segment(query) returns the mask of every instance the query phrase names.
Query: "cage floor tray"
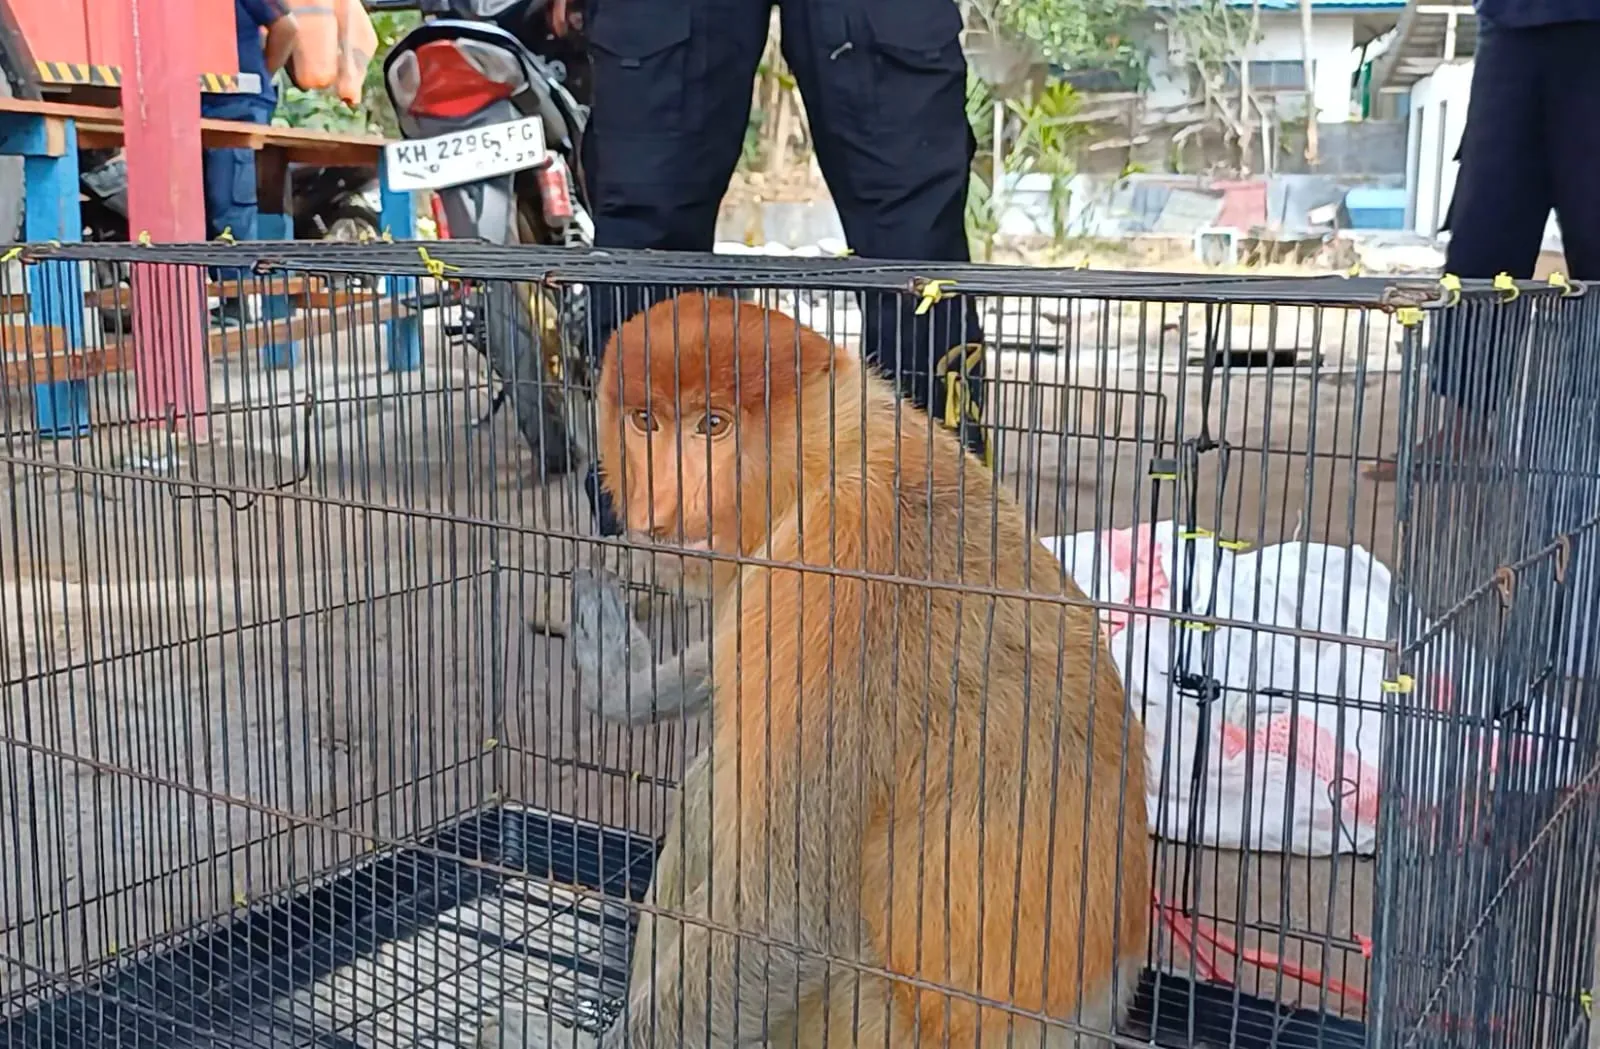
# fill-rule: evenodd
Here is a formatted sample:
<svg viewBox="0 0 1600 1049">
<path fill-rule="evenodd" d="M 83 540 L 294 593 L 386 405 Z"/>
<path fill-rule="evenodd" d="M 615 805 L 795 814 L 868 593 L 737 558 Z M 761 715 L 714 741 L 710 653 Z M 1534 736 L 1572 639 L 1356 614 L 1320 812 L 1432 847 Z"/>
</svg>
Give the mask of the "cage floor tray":
<svg viewBox="0 0 1600 1049">
<path fill-rule="evenodd" d="M 0 1049 L 360 1049 L 470 1046 L 478 1024 L 505 994 L 550 989 L 544 1007 L 563 1022 L 601 1031 L 621 1007 L 634 924 L 623 901 L 643 895 L 653 865 L 654 842 L 533 810 L 504 805 L 451 823 L 412 847 L 380 853 L 309 889 L 238 913 L 210 930 L 97 975 L 93 982 L 0 1019 Z M 1161 1046 L 1237 1046 L 1246 1049 L 1355 1049 L 1366 1042 L 1362 1025 L 1304 1010 L 1288 1010 L 1233 989 L 1145 973 L 1130 1027 L 1141 1036 L 1153 1029 Z M 482 860 L 529 874 L 520 878 L 486 870 L 461 860 Z"/>
</svg>

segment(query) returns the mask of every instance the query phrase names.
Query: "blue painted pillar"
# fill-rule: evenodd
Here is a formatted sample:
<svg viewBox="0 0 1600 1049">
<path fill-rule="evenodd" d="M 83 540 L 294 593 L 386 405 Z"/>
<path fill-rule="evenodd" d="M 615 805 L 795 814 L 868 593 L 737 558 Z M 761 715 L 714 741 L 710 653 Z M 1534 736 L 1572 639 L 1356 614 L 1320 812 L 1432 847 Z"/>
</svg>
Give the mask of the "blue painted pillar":
<svg viewBox="0 0 1600 1049">
<path fill-rule="evenodd" d="M 25 213 L 23 239 L 30 242 L 75 242 L 81 240 L 78 155 L 75 121 L 0 112 L 0 153 L 24 156 Z M 84 289 L 79 261 L 46 260 L 26 267 L 31 319 L 37 325 L 51 326 L 64 334 L 58 346 L 53 338 L 46 345 L 53 355 L 85 350 Z M 90 429 L 89 400 L 87 379 L 65 379 L 35 384 L 35 417 L 39 436 L 54 439 L 85 435 Z"/>
<path fill-rule="evenodd" d="M 387 277 L 387 296 L 391 317 L 386 326 L 386 367 L 390 372 L 406 372 L 419 370 L 422 365 L 422 335 L 420 309 L 403 307 L 404 300 L 415 300 L 418 293 L 418 282 L 415 277 Z M 396 192 L 389 188 L 385 161 L 380 157 L 379 178 L 381 198 L 380 225 L 394 240 L 412 240 L 416 237 L 414 203 L 410 192 Z"/>
<path fill-rule="evenodd" d="M 291 183 L 288 160 L 279 152 L 270 151 L 257 154 L 255 158 L 257 176 L 259 209 L 256 218 L 255 238 L 262 241 L 291 241 L 294 237 L 291 201 Z M 259 358 L 262 366 L 268 368 L 292 368 L 298 363 L 300 347 L 290 328 L 280 337 L 275 331 L 278 321 L 290 320 L 295 312 L 293 301 L 287 293 L 288 276 L 267 277 L 262 303 L 263 324 Z"/>
<path fill-rule="evenodd" d="M 287 294 L 289 277 L 274 275 L 266 279 L 265 292 L 262 298 L 263 332 L 259 355 L 260 363 L 267 368 L 292 368 L 299 362 L 300 342 L 292 337 L 292 328 L 281 337 L 276 334 L 276 322 L 290 320 L 295 312 L 292 298 Z M 293 240 L 292 218 L 287 214 L 275 213 L 264 209 L 257 215 L 257 237 L 262 241 Z"/>
</svg>

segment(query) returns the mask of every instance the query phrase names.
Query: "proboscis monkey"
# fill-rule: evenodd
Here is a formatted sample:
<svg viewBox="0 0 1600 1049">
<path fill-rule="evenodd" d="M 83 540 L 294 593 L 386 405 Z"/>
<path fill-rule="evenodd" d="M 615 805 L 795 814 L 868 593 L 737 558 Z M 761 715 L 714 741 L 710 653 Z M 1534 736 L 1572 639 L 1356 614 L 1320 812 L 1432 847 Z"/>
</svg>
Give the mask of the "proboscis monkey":
<svg viewBox="0 0 1600 1049">
<path fill-rule="evenodd" d="M 713 629 L 706 643 L 656 665 L 615 578 L 593 570 L 576 573 L 573 646 L 586 705 L 604 716 L 638 723 L 710 708 L 712 746 L 689 766 L 665 839 L 635 943 L 627 1012 L 600 1040 L 604 1048 L 753 1045 L 957 1049 L 1077 1046 L 1076 1030 L 1109 1032 L 1126 1011 L 1145 957 L 1151 903 L 1142 739 L 1089 606 L 1059 562 L 1028 536 L 1020 510 L 948 432 L 896 403 L 894 390 L 847 353 L 777 311 L 695 292 L 659 304 L 622 325 L 608 347 L 597 393 L 601 474 L 632 535 L 710 553 Z M 585 1045 L 592 1037 L 510 1005 L 482 1031 L 489 1045 Z"/>
</svg>

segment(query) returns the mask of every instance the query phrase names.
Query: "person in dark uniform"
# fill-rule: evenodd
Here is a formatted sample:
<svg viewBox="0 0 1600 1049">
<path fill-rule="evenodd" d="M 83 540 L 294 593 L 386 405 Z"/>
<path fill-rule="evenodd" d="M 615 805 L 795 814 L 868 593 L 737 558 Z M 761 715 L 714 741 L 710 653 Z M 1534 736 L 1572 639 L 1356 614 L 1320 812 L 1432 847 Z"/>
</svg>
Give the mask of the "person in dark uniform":
<svg viewBox="0 0 1600 1049">
<path fill-rule="evenodd" d="M 237 57 L 240 74 L 255 74 L 261 83 L 258 93 L 201 93 L 201 113 L 203 117 L 264 124 L 270 123 L 278 99 L 273 77 L 288 62 L 298 33 L 295 19 L 280 0 L 234 0 Z M 255 240 L 258 203 L 254 151 L 247 148 L 215 148 L 202 150 L 202 169 L 208 240 L 227 232 L 238 240 Z M 243 321 L 244 315 L 242 300 L 227 297 L 219 306 L 212 321 Z"/>
<path fill-rule="evenodd" d="M 801 93 L 819 163 L 852 251 L 861 258 L 963 262 L 970 259 L 964 217 L 975 139 L 965 113 L 967 63 L 959 40 L 963 22 L 955 0 L 779 0 L 783 54 Z M 583 16 L 592 65 L 592 109 L 584 150 L 598 246 L 710 252 L 719 207 L 741 153 L 773 0 L 588 0 Z M 870 294 L 863 301 L 864 356 L 897 382 L 903 395 L 942 423 L 954 422 L 966 447 L 987 462 L 988 445 L 979 422 L 984 402 L 982 336 L 976 304 L 961 295 L 947 295 L 919 316 L 912 302 Z M 613 329 L 659 293 L 596 287 L 591 307 L 596 354 Z M 616 534 L 616 525 L 590 472 L 589 488 L 604 534 Z M 555 32 L 566 31 L 567 2 L 556 0 L 551 11 Z"/>
<path fill-rule="evenodd" d="M 1532 279 L 1549 216 L 1553 208 L 1561 230 L 1568 276 L 1585 282 L 1600 279 L 1600 197 L 1596 180 L 1600 167 L 1600 0 L 1475 0 L 1478 40 L 1464 130 L 1457 158 L 1461 165 L 1445 223 L 1451 233 L 1444 270 L 1458 277 L 1491 279 L 1503 272 L 1517 279 Z M 1418 449 L 1426 456 L 1470 443 L 1504 392 L 1509 351 L 1492 343 L 1490 333 L 1473 334 L 1451 328 L 1468 322 L 1463 315 L 1450 311 L 1440 314 L 1431 361 L 1431 386 L 1448 404 L 1446 426 Z M 1379 463 L 1370 474 L 1379 480 L 1393 479 L 1395 463 Z"/>
</svg>

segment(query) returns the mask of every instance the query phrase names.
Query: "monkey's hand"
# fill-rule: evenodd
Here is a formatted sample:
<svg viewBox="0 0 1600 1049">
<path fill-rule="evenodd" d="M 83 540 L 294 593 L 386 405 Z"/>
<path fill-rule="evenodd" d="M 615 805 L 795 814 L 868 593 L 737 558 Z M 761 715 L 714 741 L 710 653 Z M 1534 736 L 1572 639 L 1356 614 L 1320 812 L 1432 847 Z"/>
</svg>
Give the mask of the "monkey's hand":
<svg viewBox="0 0 1600 1049">
<path fill-rule="evenodd" d="M 579 699 L 585 708 L 605 719 L 636 725 L 653 723 L 671 715 L 693 716 L 710 702 L 709 663 L 704 643 L 699 643 L 656 664 L 650 640 L 632 619 L 621 579 L 602 569 L 576 568 L 572 569 L 573 621 L 569 635 L 578 682 Z"/>
</svg>

